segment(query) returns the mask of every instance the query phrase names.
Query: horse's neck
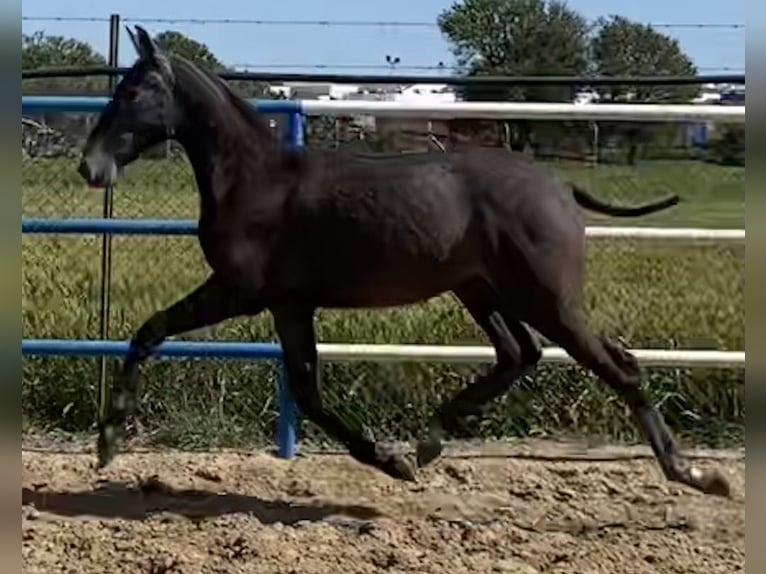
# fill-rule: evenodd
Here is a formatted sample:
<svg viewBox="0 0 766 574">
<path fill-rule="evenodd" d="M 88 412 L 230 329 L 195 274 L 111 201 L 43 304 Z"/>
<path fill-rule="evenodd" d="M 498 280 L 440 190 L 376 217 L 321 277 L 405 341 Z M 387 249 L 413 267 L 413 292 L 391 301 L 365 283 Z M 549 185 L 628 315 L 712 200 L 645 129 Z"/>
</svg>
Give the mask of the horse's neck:
<svg viewBox="0 0 766 574">
<path fill-rule="evenodd" d="M 236 110 L 224 111 L 196 106 L 192 113 L 186 114 L 189 119 L 178 131 L 178 140 L 184 148 L 192 166 L 201 198 L 203 210 L 215 210 L 226 195 L 231 192 L 236 182 L 243 179 L 258 180 L 257 170 L 267 168 L 270 151 L 266 142 L 260 142 L 255 134 L 244 121 L 238 121 Z M 233 117 L 226 116 L 233 113 Z"/>
</svg>

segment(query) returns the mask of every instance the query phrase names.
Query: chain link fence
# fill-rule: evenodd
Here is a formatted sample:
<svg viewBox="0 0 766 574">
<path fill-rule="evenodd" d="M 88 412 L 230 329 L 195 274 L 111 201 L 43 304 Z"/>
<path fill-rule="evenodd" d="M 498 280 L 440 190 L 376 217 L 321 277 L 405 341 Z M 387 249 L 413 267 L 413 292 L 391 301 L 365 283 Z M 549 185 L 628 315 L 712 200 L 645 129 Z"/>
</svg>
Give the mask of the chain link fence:
<svg viewBox="0 0 766 574">
<path fill-rule="evenodd" d="M 306 146 L 361 152 L 405 153 L 459 149 L 469 143 L 512 148 L 532 154 L 566 179 L 582 184 L 602 198 L 632 204 L 676 192 L 683 198 L 679 207 L 629 223 L 637 225 L 744 228 L 744 160 L 738 161 L 737 127 L 577 122 L 434 122 L 357 116 L 348 118 L 312 117 L 306 120 Z M 587 311 L 591 325 L 632 347 L 740 350 L 744 348 L 744 246 L 598 239 L 588 243 Z M 152 360 L 143 368 L 140 423 L 145 437 L 181 447 L 273 444 L 277 412 L 275 395 L 277 366 L 263 362 Z M 488 439 L 572 434 L 606 440 L 633 440 L 639 438 L 625 407 L 593 377 L 578 367 L 541 366 L 534 375 L 525 378 L 481 420 L 470 421 L 453 439 Z M 487 365 L 471 367 L 439 364 L 359 364 L 323 363 L 321 375 L 326 406 L 381 440 L 408 440 L 421 435 L 433 410 Z M 22 237 L 23 276 L 22 309 L 24 338 L 98 338 L 102 238 L 95 236 L 33 236 Z M 153 313 L 180 298 L 202 282 L 209 272 L 195 237 L 113 237 L 109 325 L 110 339 L 127 339 Z M 104 192 L 88 189 L 76 173 L 76 154 L 93 120 L 85 115 L 59 114 L 24 119 L 22 207 L 24 217 L 101 217 Z M 707 444 L 741 441 L 744 427 L 744 372 L 702 369 L 646 369 L 645 383 L 673 427 L 690 441 Z M 318 339 L 329 343 L 488 344 L 485 336 L 449 294 L 434 300 L 405 308 L 371 311 L 319 311 L 316 322 Z M 53 426 L 72 431 L 92 430 L 97 410 L 98 360 L 62 358 L 25 358 L 22 389 L 25 423 L 37 427 Z M 196 183 L 185 155 L 172 146 L 160 146 L 130 167 L 114 191 L 114 218 L 197 219 Z M 185 339 L 276 341 L 269 313 L 254 318 L 237 319 L 181 337 Z M 319 429 L 304 421 L 301 438 L 304 444 L 323 448 L 335 446 Z M 276 135 L 284 131 L 284 118 L 269 118 Z M 609 219 L 587 213 L 589 223 L 609 223 Z"/>
</svg>

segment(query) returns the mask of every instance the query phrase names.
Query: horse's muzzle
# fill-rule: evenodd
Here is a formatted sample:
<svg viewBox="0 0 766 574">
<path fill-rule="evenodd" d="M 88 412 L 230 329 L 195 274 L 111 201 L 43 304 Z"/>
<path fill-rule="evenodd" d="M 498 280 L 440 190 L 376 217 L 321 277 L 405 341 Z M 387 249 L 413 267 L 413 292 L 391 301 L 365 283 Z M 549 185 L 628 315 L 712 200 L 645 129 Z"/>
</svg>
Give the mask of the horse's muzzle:
<svg viewBox="0 0 766 574">
<path fill-rule="evenodd" d="M 85 180 L 90 187 L 99 188 L 108 186 L 113 184 L 117 174 L 117 167 L 113 161 L 107 162 L 96 162 L 88 161 L 86 157 L 82 157 L 77 169 L 78 174 Z"/>
</svg>

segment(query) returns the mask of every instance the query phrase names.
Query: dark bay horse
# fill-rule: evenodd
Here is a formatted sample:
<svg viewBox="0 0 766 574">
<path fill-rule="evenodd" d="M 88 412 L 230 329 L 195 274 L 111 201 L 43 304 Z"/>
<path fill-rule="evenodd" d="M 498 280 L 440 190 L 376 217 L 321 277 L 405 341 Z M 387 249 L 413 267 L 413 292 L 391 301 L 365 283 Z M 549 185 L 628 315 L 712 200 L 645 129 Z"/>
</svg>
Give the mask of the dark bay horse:
<svg viewBox="0 0 766 574">
<path fill-rule="evenodd" d="M 122 169 L 149 147 L 171 138 L 183 145 L 194 171 L 200 196 L 199 242 L 212 272 L 206 282 L 173 305 L 153 315 L 135 333 L 104 417 L 99 424 L 99 465 L 104 466 L 113 458 L 130 414 L 136 409 L 139 366 L 165 338 L 237 317 L 271 311 L 284 354 L 291 390 L 302 413 L 347 447 L 352 457 L 399 479 L 414 480 L 414 469 L 403 457 L 355 430 L 323 406 L 318 380 L 314 317 L 317 308 L 375 308 L 416 303 L 449 291 L 453 292 L 493 343 L 497 360 L 492 370 L 439 407 L 416 451 L 419 467 L 440 456 L 443 436 L 466 416 L 478 414 L 537 364 L 542 354 L 527 325 L 563 347 L 577 361 L 594 372 L 628 404 L 667 478 L 710 494 L 729 495 L 728 481 L 716 470 L 702 472 L 684 458 L 662 417 L 640 386 L 637 359 L 609 339 L 592 334 L 584 322 L 583 301 L 585 238 L 581 207 L 616 216 L 636 216 L 673 206 L 678 197 L 635 208 L 611 206 L 560 180 L 526 156 L 499 149 L 476 148 L 459 152 L 374 157 L 332 151 L 284 149 L 254 108 L 233 93 L 223 81 L 185 60 L 166 56 L 143 29 L 138 27 L 129 32 L 139 57 L 120 82 L 84 146 L 79 172 L 92 187 L 115 183 Z"/>
</svg>

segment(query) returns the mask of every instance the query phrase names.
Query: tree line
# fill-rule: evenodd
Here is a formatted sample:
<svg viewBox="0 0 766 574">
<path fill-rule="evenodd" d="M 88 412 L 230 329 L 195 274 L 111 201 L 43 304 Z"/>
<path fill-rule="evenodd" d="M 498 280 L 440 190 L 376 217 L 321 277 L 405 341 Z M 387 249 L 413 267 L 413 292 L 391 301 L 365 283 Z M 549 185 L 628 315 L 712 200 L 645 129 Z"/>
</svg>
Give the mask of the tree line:
<svg viewBox="0 0 766 574">
<path fill-rule="evenodd" d="M 676 40 L 643 23 L 634 22 L 620 16 L 602 18 L 592 24 L 561 0 L 464 0 L 438 15 L 438 25 L 449 42 L 459 67 L 466 75 L 564 76 L 695 76 L 698 70 Z M 553 102 L 571 101 L 575 94 L 575 88 L 568 86 L 554 86 L 501 88 L 473 86 L 466 89 L 465 99 Z M 700 91 L 698 86 L 608 86 L 595 89 L 603 99 L 612 100 L 679 102 L 691 100 Z"/>
<path fill-rule="evenodd" d="M 440 14 L 436 21 L 455 57 L 459 70 L 465 75 L 558 76 L 695 76 L 698 70 L 676 40 L 647 25 L 618 16 L 603 18 L 592 24 L 561 0 L 462 0 Z M 107 60 L 91 46 L 81 40 L 37 33 L 22 36 L 22 68 L 104 66 Z M 465 87 L 463 95 L 468 100 L 571 101 L 575 89 L 567 86 L 512 87 Z M 689 100 L 697 94 L 699 86 L 609 86 L 596 89 L 603 99 L 614 100 L 679 102 Z M 208 46 L 177 31 L 167 30 L 154 36 L 158 43 L 168 51 L 185 57 L 206 68 L 217 71 L 228 70 Z M 107 89 L 103 78 L 56 78 L 30 81 L 27 89 L 61 89 L 94 91 Z M 265 95 L 264 86 L 251 82 L 237 87 Z"/>
<path fill-rule="evenodd" d="M 75 67 L 95 67 L 107 65 L 105 57 L 88 44 L 78 39 L 46 34 L 39 31 L 29 35 L 22 35 L 22 68 L 26 70 L 46 68 Z M 169 52 L 186 58 L 207 69 L 217 72 L 233 71 L 218 59 L 208 46 L 176 31 L 166 30 L 156 35 L 155 39 L 159 45 Z M 77 77 L 75 78 L 46 78 L 25 80 L 23 87 L 24 93 L 106 93 L 108 89 L 108 80 L 104 77 Z M 260 82 L 236 80 L 229 82 L 239 94 L 245 97 L 271 97 L 267 86 Z"/>
</svg>

